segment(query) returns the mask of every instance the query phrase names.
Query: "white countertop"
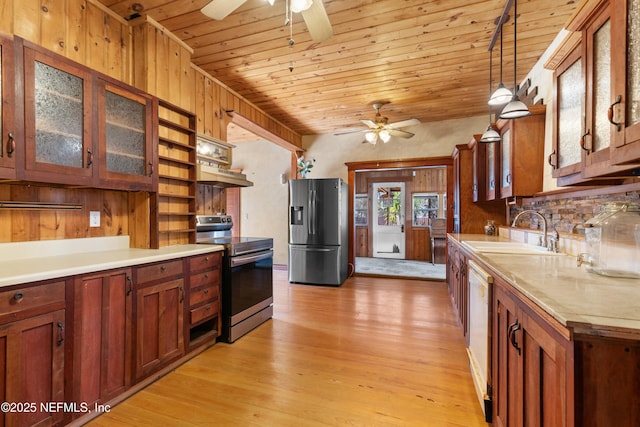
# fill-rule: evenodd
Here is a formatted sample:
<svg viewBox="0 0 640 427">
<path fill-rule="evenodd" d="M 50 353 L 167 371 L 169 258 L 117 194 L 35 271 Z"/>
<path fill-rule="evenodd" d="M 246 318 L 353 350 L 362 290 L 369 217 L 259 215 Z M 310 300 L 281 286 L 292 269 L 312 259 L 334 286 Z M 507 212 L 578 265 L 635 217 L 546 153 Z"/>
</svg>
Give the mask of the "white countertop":
<svg viewBox="0 0 640 427">
<path fill-rule="evenodd" d="M 30 242 L 4 243 L 0 244 L 0 287 L 58 278 L 118 268 L 219 251 L 225 248 L 221 245 L 208 245 L 194 244 L 176 245 L 155 249 L 129 249 L 129 236 L 118 236 L 108 237 Z"/>
<path fill-rule="evenodd" d="M 562 324 L 577 332 L 601 334 L 605 335 L 614 332 L 640 336 L 640 279 L 632 279 L 608 277 L 589 272 L 583 267 L 577 267 L 576 256 L 519 255 L 492 253 L 474 253 L 478 258 L 483 261 L 501 277 Z M 473 240 L 500 240 L 495 237 L 487 237 L 483 235 L 453 235 L 458 241 Z"/>
</svg>

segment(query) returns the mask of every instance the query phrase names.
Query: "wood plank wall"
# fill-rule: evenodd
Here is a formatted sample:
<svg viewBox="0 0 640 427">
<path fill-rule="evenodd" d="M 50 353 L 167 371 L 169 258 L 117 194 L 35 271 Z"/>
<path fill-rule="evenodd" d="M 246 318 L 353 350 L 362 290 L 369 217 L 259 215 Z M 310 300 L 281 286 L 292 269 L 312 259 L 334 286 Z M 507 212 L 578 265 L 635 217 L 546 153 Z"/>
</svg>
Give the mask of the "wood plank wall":
<svg viewBox="0 0 640 427">
<path fill-rule="evenodd" d="M 300 148 L 302 137 L 271 118 L 261 110 L 191 63 L 192 49 L 150 18 L 144 16 L 129 23 L 95 0 L 4 0 L 0 2 L 0 32 L 14 34 L 109 76 L 150 93 L 184 109 L 196 113 L 198 117 L 197 131 L 225 141 L 229 119 L 224 111 L 233 110 Z M 0 242 L 102 236 L 133 233 L 131 246 L 146 247 L 154 238 L 150 233 L 149 223 L 142 220 L 151 216 L 150 194 L 128 194 L 124 192 L 86 189 L 69 189 L 53 187 L 31 187 L 27 185 L 0 183 L 0 200 L 47 201 L 51 199 L 61 203 L 74 203 L 79 199 L 84 209 L 77 211 L 50 211 L 37 213 L 16 211 L 0 211 Z M 197 197 L 198 214 L 226 211 L 225 190 L 208 185 L 199 185 Z M 88 210 L 108 212 L 109 222 L 98 228 L 88 229 Z"/>
<path fill-rule="evenodd" d="M 373 235 L 371 222 L 373 201 L 373 190 L 371 184 L 378 181 L 391 181 L 406 182 L 405 189 L 406 193 L 405 204 L 407 209 L 405 217 L 406 243 L 406 259 L 431 261 L 431 250 L 429 229 L 424 227 L 413 227 L 410 211 L 412 194 L 428 192 L 441 193 L 446 193 L 446 168 L 424 168 L 359 172 L 355 176 L 356 187 L 355 194 L 367 194 L 370 208 L 370 220 L 368 226 L 356 227 L 355 238 L 355 252 L 357 257 L 373 257 Z"/>
</svg>

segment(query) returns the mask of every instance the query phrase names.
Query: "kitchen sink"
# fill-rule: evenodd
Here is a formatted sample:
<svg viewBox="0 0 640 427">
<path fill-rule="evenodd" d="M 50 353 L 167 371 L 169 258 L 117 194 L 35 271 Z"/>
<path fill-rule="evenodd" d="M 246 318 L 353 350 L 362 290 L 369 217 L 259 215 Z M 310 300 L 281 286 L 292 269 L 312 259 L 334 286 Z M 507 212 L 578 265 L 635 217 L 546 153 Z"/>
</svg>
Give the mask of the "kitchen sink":
<svg viewBox="0 0 640 427">
<path fill-rule="evenodd" d="M 563 254 L 548 251 L 546 247 L 536 246 L 520 242 L 502 241 L 463 241 L 462 245 L 475 252 L 480 253 L 496 253 L 520 255 L 539 255 L 558 256 Z"/>
</svg>

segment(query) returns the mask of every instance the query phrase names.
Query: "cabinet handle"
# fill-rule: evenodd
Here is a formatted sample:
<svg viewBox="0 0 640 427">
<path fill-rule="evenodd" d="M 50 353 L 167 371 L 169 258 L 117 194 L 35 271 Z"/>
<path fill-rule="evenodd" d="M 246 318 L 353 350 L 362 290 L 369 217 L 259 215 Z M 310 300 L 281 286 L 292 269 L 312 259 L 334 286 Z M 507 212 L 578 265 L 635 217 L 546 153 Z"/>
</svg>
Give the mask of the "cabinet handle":
<svg viewBox="0 0 640 427">
<path fill-rule="evenodd" d="M 63 325 L 61 321 L 59 321 L 57 322 L 58 332 L 58 338 L 56 343 L 59 347 L 64 341 L 65 337 L 65 330 Z"/>
<path fill-rule="evenodd" d="M 18 292 L 14 294 L 13 298 L 15 302 L 20 302 L 23 298 L 23 293 L 19 292 Z"/>
<path fill-rule="evenodd" d="M 582 135 L 581 139 L 580 140 L 580 147 L 585 151 L 588 153 L 590 153 L 590 149 L 586 147 L 586 137 L 590 135 L 590 131 L 591 130 L 587 129 L 586 133 Z"/>
<path fill-rule="evenodd" d="M 505 178 L 505 182 L 508 184 L 511 184 L 511 174 L 509 174 L 511 173 L 507 174 Z"/>
<path fill-rule="evenodd" d="M 129 295 L 132 293 L 132 280 L 130 275 L 127 275 L 126 278 L 128 284 L 127 287 L 126 295 L 128 296 Z"/>
<path fill-rule="evenodd" d="M 621 129 L 621 124 L 620 122 L 616 122 L 613 120 L 614 116 L 614 107 L 619 104 L 621 103 L 622 99 L 621 95 L 618 95 L 614 103 L 609 107 L 607 116 L 610 123 L 611 124 L 615 126 L 618 133 Z"/>
<path fill-rule="evenodd" d="M 179 289 L 180 293 L 180 297 L 179 301 L 181 304 L 184 300 L 184 290 L 181 286 Z"/>
<path fill-rule="evenodd" d="M 516 335 L 517 331 L 521 329 L 521 325 L 517 319 L 514 323 L 509 326 L 508 331 L 508 338 L 512 346 L 517 350 L 519 356 L 521 353 L 521 349 L 518 344 Z"/>
<path fill-rule="evenodd" d="M 7 154 L 8 157 L 11 158 L 13 153 L 15 150 L 15 140 L 12 132 L 9 132 L 8 135 Z"/>
<path fill-rule="evenodd" d="M 148 176 L 152 176 L 154 172 L 154 169 L 153 162 L 151 161 L 148 162 L 149 166 L 149 172 Z"/>
<path fill-rule="evenodd" d="M 89 168 L 92 166 L 94 159 L 93 154 L 91 149 L 87 149 L 87 168 Z"/>
<path fill-rule="evenodd" d="M 553 168 L 551 169 L 556 169 L 557 167 L 557 161 L 556 150 L 554 149 L 550 155 L 549 155 L 547 160 L 549 165 Z"/>
</svg>

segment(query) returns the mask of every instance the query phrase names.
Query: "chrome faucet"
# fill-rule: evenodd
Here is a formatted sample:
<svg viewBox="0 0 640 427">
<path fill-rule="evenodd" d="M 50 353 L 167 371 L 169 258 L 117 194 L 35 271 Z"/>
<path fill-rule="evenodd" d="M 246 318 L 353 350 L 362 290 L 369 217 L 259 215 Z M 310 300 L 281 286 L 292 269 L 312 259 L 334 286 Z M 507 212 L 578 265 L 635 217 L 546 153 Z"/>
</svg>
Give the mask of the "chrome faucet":
<svg viewBox="0 0 640 427">
<path fill-rule="evenodd" d="M 541 240 L 539 240 L 539 245 L 548 249 L 547 242 L 548 242 L 547 231 L 547 224 L 546 220 L 544 216 L 538 212 L 534 210 L 528 209 L 529 210 L 524 210 L 518 213 L 515 217 L 512 223 L 512 227 L 516 227 L 516 224 L 518 220 L 522 215 L 527 214 L 534 215 L 538 216 L 541 220 L 543 225 L 543 236 Z"/>
</svg>

